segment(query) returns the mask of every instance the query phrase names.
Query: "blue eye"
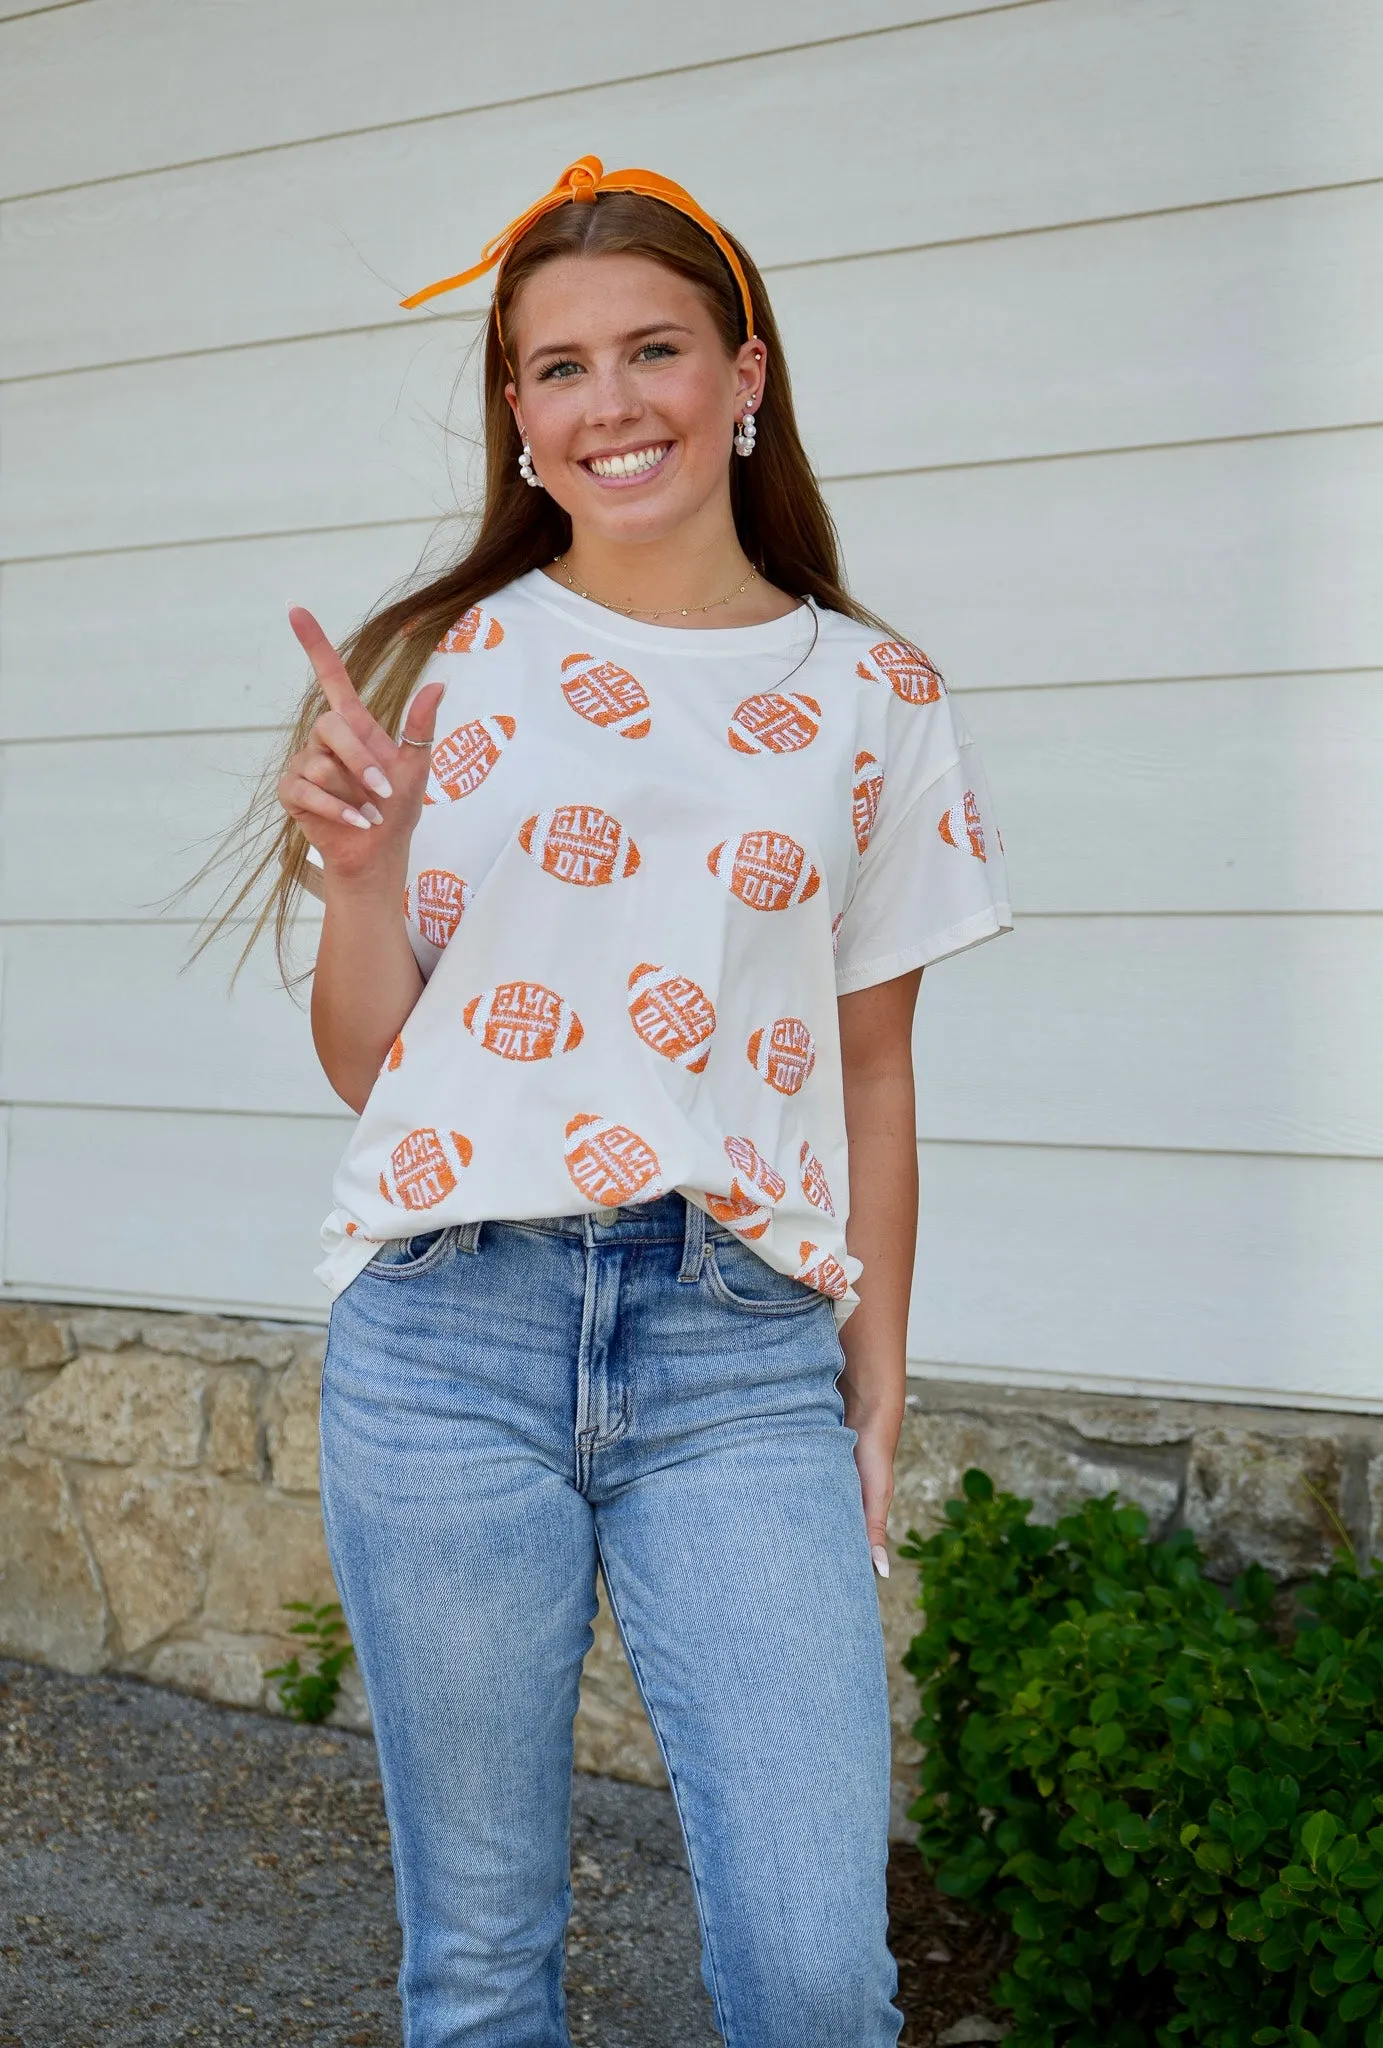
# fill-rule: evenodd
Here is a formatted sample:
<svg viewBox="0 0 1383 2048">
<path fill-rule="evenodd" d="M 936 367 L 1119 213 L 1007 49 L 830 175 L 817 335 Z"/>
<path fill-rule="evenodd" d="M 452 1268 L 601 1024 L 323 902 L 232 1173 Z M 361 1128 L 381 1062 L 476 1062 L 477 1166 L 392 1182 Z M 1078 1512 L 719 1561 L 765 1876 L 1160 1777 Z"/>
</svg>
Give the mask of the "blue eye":
<svg viewBox="0 0 1383 2048">
<path fill-rule="evenodd" d="M 577 370 L 579 366 L 570 360 L 561 360 L 548 366 L 539 373 L 539 381 L 547 381 L 557 379 L 560 373 Z M 561 381 L 568 381 L 563 375 Z"/>
<path fill-rule="evenodd" d="M 643 345 L 639 353 L 645 356 L 651 354 L 665 356 L 675 356 L 678 352 L 674 345 L 666 342 L 651 342 Z"/>
</svg>

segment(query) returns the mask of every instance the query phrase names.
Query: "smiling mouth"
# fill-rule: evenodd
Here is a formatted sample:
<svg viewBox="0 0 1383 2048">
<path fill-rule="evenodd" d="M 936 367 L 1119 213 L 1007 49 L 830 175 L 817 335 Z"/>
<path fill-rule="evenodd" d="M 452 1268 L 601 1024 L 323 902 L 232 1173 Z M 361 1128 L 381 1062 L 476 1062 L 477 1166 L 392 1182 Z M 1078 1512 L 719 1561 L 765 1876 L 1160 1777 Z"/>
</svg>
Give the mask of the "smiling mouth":
<svg viewBox="0 0 1383 2048">
<path fill-rule="evenodd" d="M 581 466 L 590 474 L 602 480 L 617 481 L 646 476 L 660 466 L 670 451 L 672 443 L 660 443 L 633 451 L 606 457 L 591 457 L 583 459 Z"/>
</svg>

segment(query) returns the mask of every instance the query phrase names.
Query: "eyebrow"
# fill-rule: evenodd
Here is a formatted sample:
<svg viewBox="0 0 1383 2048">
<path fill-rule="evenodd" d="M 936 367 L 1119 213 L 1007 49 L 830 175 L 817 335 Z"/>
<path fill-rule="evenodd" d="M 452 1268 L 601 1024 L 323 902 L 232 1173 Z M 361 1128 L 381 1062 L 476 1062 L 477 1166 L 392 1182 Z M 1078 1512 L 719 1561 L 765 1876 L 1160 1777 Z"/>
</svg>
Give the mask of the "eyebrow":
<svg viewBox="0 0 1383 2048">
<path fill-rule="evenodd" d="M 620 344 L 625 346 L 658 334 L 676 333 L 691 334 L 693 330 L 681 323 L 666 321 L 651 324 L 631 331 L 620 337 Z M 530 352 L 523 362 L 526 369 L 542 357 L 552 355 L 573 355 L 581 352 L 581 344 L 577 342 L 562 342 L 542 345 Z"/>
</svg>

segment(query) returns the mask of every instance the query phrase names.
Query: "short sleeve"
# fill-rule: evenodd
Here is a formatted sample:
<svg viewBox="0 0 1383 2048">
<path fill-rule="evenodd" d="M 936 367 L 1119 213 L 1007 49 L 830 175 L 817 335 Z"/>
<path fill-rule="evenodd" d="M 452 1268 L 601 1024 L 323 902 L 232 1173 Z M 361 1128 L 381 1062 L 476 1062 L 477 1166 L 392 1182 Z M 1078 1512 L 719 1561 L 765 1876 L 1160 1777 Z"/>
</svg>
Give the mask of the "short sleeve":
<svg viewBox="0 0 1383 2048">
<path fill-rule="evenodd" d="M 935 704 L 890 706 L 891 731 L 877 816 L 837 936 L 836 985 L 839 995 L 862 989 L 948 957 L 1013 927 L 1003 853 L 980 755 L 952 698 L 946 693 Z"/>
</svg>

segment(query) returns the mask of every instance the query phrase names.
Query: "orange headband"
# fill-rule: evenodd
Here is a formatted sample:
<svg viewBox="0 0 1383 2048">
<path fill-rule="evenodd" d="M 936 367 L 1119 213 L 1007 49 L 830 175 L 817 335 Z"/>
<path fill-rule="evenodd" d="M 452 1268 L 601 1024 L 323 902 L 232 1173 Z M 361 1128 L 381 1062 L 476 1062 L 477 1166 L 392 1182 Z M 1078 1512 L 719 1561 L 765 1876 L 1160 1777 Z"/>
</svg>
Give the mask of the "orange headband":
<svg viewBox="0 0 1383 2048">
<path fill-rule="evenodd" d="M 600 158 L 588 155 L 567 166 L 551 190 L 485 245 L 480 261 L 461 273 L 434 283 L 398 302 L 408 309 L 473 281 L 489 270 L 500 266 L 522 236 L 542 217 L 568 202 L 593 202 L 600 192 L 625 191 L 657 199 L 688 217 L 711 238 L 725 258 L 737 284 L 745 317 L 747 339 L 755 339 L 751 297 L 741 261 L 723 230 L 680 185 L 646 169 L 631 168 L 605 173 Z M 497 307 L 495 315 L 497 332 L 499 323 Z"/>
</svg>

